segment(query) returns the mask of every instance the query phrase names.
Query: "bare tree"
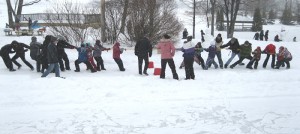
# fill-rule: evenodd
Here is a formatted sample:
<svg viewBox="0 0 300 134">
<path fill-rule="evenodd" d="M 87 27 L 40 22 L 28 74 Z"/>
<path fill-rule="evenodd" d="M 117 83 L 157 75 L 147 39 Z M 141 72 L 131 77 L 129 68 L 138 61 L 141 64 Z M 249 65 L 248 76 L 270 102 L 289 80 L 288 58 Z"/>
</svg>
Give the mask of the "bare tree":
<svg viewBox="0 0 300 134">
<path fill-rule="evenodd" d="M 40 2 L 42 0 L 33 0 L 27 3 L 24 3 L 24 0 L 16 0 L 14 4 L 14 8 L 13 8 L 11 0 L 6 0 L 7 6 L 8 11 L 9 27 L 14 28 L 15 26 L 14 27 L 14 22 L 19 23 L 20 19 L 19 17 L 21 16 L 22 12 L 24 6 L 29 6 Z"/>
<path fill-rule="evenodd" d="M 153 42 L 155 42 L 159 40 L 163 34 L 170 34 L 177 37 L 178 33 L 182 30 L 182 24 L 180 23 L 179 22 L 175 13 L 176 5 L 174 0 L 166 0 L 156 1 L 156 4 L 151 3 L 150 4 L 148 0 L 132 0 L 130 4 L 130 12 L 128 17 L 127 26 L 127 31 L 131 41 L 136 41 L 142 37 L 144 36 L 148 36 Z M 153 11 L 151 12 L 148 11 Z"/>
<path fill-rule="evenodd" d="M 98 30 L 96 30 L 92 27 L 99 27 L 99 24 L 95 23 L 95 24 L 90 22 L 96 22 L 100 20 L 99 15 L 99 10 L 95 10 L 95 9 L 83 6 L 79 4 L 75 4 L 65 1 L 62 5 L 58 4 L 54 6 L 52 11 L 48 11 L 48 15 L 50 18 L 49 20 L 45 20 L 49 25 L 51 31 L 53 35 L 59 35 L 63 36 L 70 42 L 75 43 L 79 43 L 87 39 L 87 38 L 92 31 L 93 35 Z"/>
<path fill-rule="evenodd" d="M 239 9 L 241 1 L 242 0 L 223 0 L 224 4 L 224 12 L 226 17 L 227 25 L 227 38 L 231 38 L 233 37 L 234 29 L 235 24 Z"/>
</svg>

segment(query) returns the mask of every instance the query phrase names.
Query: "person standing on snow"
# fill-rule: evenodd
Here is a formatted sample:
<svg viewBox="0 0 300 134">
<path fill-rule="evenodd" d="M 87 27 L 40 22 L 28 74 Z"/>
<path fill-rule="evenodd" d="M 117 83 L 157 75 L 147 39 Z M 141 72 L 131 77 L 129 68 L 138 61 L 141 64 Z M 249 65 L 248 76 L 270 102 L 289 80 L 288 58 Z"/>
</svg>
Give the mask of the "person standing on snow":
<svg viewBox="0 0 300 134">
<path fill-rule="evenodd" d="M 103 51 L 107 50 L 106 51 L 110 50 L 110 48 L 106 48 L 101 45 L 100 40 L 96 40 L 96 42 L 94 46 L 94 49 L 93 56 L 97 63 L 97 71 L 106 70 L 104 66 L 104 62 L 101 55 L 102 55 L 102 51 Z"/>
<path fill-rule="evenodd" d="M 263 41 L 264 39 L 264 31 L 262 29 L 259 35 L 260 37 L 260 41 Z"/>
<path fill-rule="evenodd" d="M 16 71 L 13 67 L 13 65 L 11 59 L 9 55 L 10 53 L 14 53 L 14 51 L 12 51 L 12 46 L 13 48 L 12 44 L 8 44 L 4 46 L 3 46 L 0 51 L 0 55 L 2 58 L 6 66 L 11 72 Z"/>
<path fill-rule="evenodd" d="M 222 39 L 221 34 L 218 34 L 215 40 L 216 51 L 216 55 L 218 59 L 219 64 L 221 69 L 223 69 L 223 63 L 221 51 L 221 47 L 223 44 L 223 43 Z"/>
<path fill-rule="evenodd" d="M 47 57 L 49 65 L 47 69 L 43 74 L 41 77 L 46 77 L 49 73 L 53 71 L 54 68 L 55 72 L 55 77 L 60 77 L 59 63 L 58 58 L 58 54 L 57 47 L 56 45 L 58 41 L 57 38 L 52 36 L 51 39 L 50 43 L 47 48 Z"/>
<path fill-rule="evenodd" d="M 292 60 L 292 56 L 290 52 L 285 47 L 281 46 L 279 49 L 279 52 L 277 58 L 278 59 L 277 64 L 275 68 L 275 69 L 279 69 L 282 65 L 284 65 L 285 62 L 287 65 L 286 69 L 290 69 L 290 63 L 288 63 Z"/>
<path fill-rule="evenodd" d="M 264 38 L 265 36 L 265 41 L 268 41 L 268 37 L 269 31 L 268 29 L 265 33 Z"/>
<path fill-rule="evenodd" d="M 78 72 L 80 72 L 80 68 L 79 64 L 83 62 L 84 63 L 86 64 L 87 68 L 89 68 L 90 69 L 92 73 L 96 72 L 96 69 L 95 71 L 91 64 L 88 60 L 87 49 L 84 43 L 82 43 L 81 46 L 82 47 L 76 48 L 78 52 L 78 58 L 75 62 L 75 66 L 76 70 L 73 71 Z"/>
<path fill-rule="evenodd" d="M 268 61 L 270 57 L 271 56 L 272 56 L 271 67 L 272 68 L 276 67 L 275 66 L 275 60 L 276 54 L 275 56 L 276 52 L 276 46 L 272 44 L 270 44 L 266 46 L 262 53 L 263 54 L 267 54 L 266 58 L 263 64 L 263 68 L 266 68 Z"/>
<path fill-rule="evenodd" d="M 26 60 L 25 56 L 25 52 L 29 50 L 27 49 L 29 49 L 31 48 L 27 45 L 23 43 L 20 43 L 16 41 L 14 41 L 11 43 L 13 47 L 13 49 L 16 53 L 12 58 L 12 62 L 19 67 L 17 68 L 19 69 L 23 66 L 16 61 L 19 57 L 20 57 L 23 62 L 32 70 L 34 70 L 34 67 Z M 27 48 L 26 50 L 23 48 Z"/>
<path fill-rule="evenodd" d="M 260 33 L 256 32 L 253 38 L 256 40 L 259 40 L 259 34 Z"/>
<path fill-rule="evenodd" d="M 30 48 L 30 57 L 34 60 L 36 61 L 36 68 L 37 72 L 40 72 L 41 68 L 41 61 L 40 57 L 41 51 L 41 43 L 36 41 L 38 40 L 37 39 L 34 35 L 31 39 Z"/>
<path fill-rule="evenodd" d="M 194 61 L 195 50 L 194 45 L 192 41 L 192 36 L 188 36 L 187 40 L 188 41 L 184 43 L 181 49 L 181 50 L 183 53 L 184 60 L 185 70 L 186 77 L 185 80 L 193 79 L 194 81 L 195 77 L 193 65 Z"/>
<path fill-rule="evenodd" d="M 261 48 L 259 46 L 252 52 L 253 56 L 253 57 L 250 62 L 247 66 L 250 70 L 251 69 L 254 62 L 254 69 L 257 69 L 258 63 L 261 57 Z"/>
<path fill-rule="evenodd" d="M 201 39 L 202 43 L 205 42 L 204 35 L 206 34 L 202 31 L 204 30 L 199 31 L 201 32 Z"/>
<path fill-rule="evenodd" d="M 67 53 L 65 52 L 65 48 L 71 49 L 75 49 L 75 46 L 72 45 L 68 43 L 64 37 L 62 36 L 57 36 L 58 40 L 57 47 L 59 62 L 60 67 L 61 71 L 70 70 L 71 70 L 70 67 L 69 59 Z"/>
<path fill-rule="evenodd" d="M 138 57 L 138 66 L 139 74 L 142 75 L 142 71 L 144 75 L 148 75 L 147 71 L 149 62 L 149 57 L 153 56 L 152 55 L 152 47 L 150 42 L 148 38 L 144 36 L 144 37 L 137 42 L 135 47 L 135 51 L 134 51 L 136 56 Z M 144 70 L 142 70 L 142 66 L 144 60 L 145 61 Z"/>
<path fill-rule="evenodd" d="M 214 41 L 213 40 L 210 44 L 210 47 L 206 49 L 203 49 L 208 52 L 208 57 L 206 62 L 206 66 L 209 68 L 211 65 L 212 63 L 214 66 L 216 70 L 218 68 L 218 64 L 216 63 L 214 59 L 216 55 L 217 49 L 215 44 L 217 43 Z"/>
<path fill-rule="evenodd" d="M 239 40 L 233 37 L 227 44 L 220 46 L 220 48 L 224 48 L 229 46 L 229 49 L 232 51 L 231 56 L 227 61 L 224 66 L 226 69 L 230 63 L 234 58 L 237 54 L 239 58 L 240 57 L 240 53 L 239 55 L 240 49 L 240 45 L 238 41 Z M 243 63 L 240 63 L 240 65 L 243 65 Z"/>
<path fill-rule="evenodd" d="M 175 49 L 174 45 L 170 39 L 171 37 L 169 35 L 165 34 L 158 44 L 157 47 L 157 49 L 161 49 L 161 67 L 160 78 L 163 79 L 165 78 L 165 74 L 166 64 L 168 63 L 169 66 L 171 70 L 173 75 L 173 79 L 179 79 L 178 76 L 173 58 L 175 54 Z"/>
<path fill-rule="evenodd" d="M 47 53 L 48 46 L 51 41 L 51 38 L 54 36 L 48 35 L 45 37 L 45 39 L 41 47 L 42 48 L 41 53 L 41 60 L 42 68 L 41 73 L 44 73 L 44 70 L 48 68 L 48 62 L 47 55 L 48 51 Z"/>
<path fill-rule="evenodd" d="M 188 32 L 186 28 L 185 28 L 183 32 L 183 38 L 181 39 L 186 39 L 188 35 Z"/>
<path fill-rule="evenodd" d="M 125 70 L 122 59 L 121 60 L 120 54 L 122 54 L 124 50 L 127 50 L 123 48 L 120 48 L 120 43 L 118 42 L 116 42 L 113 47 L 113 58 L 117 64 L 119 68 L 120 71 L 125 71 Z"/>
<path fill-rule="evenodd" d="M 240 46 L 240 55 L 239 60 L 230 66 L 231 69 L 233 69 L 237 64 L 242 63 L 243 60 L 245 59 L 249 59 L 251 62 L 252 56 L 251 57 L 252 48 L 252 44 L 247 41 L 246 40 L 244 44 Z M 247 68 L 252 69 L 250 62 L 249 62 L 246 67 Z"/>
</svg>

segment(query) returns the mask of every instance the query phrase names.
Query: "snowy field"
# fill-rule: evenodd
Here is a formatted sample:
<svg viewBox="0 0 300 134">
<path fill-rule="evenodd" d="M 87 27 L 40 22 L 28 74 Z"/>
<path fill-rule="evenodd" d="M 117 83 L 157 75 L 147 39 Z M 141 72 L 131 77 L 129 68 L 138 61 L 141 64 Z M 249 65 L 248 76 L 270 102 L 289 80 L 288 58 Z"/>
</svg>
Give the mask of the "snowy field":
<svg viewBox="0 0 300 134">
<path fill-rule="evenodd" d="M 51 74 L 45 78 L 40 78 L 41 74 L 31 70 L 20 59 L 18 60 L 22 65 L 22 69 L 10 73 L 6 68 L 2 60 L 0 60 L 0 134 L 134 134 L 300 134 L 299 124 L 300 118 L 300 61 L 300 43 L 291 42 L 293 37 L 299 35 L 300 26 L 284 26 L 285 32 L 285 42 L 276 43 L 272 41 L 275 35 L 280 33 L 282 24 L 264 26 L 264 30 L 270 30 L 269 37 L 271 41 L 253 41 L 254 32 L 236 32 L 234 36 L 238 38 L 241 44 L 246 40 L 251 41 L 253 49 L 260 45 L 262 49 L 270 43 L 274 43 L 278 49 L 281 45 L 287 47 L 292 54 L 291 69 L 280 68 L 280 70 L 275 70 L 270 67 L 270 60 L 266 69 L 261 68 L 266 55 L 262 56 L 257 70 L 249 70 L 242 66 L 237 66 L 233 69 L 215 69 L 203 70 L 199 65 L 194 64 L 196 80 L 183 80 L 185 76 L 184 70 L 178 68 L 183 59 L 181 51 L 176 53 L 174 58 L 180 81 L 172 80 L 171 70 L 167 67 L 165 80 L 153 75 L 153 69 L 148 70 L 149 76 L 138 76 L 137 58 L 134 54 L 133 48 L 129 48 L 121 55 L 126 71 L 121 73 L 112 57 L 112 51 L 102 53 L 105 64 L 106 71 L 91 73 L 85 70 L 85 66 L 81 64 L 81 72 L 76 74 L 73 70 L 75 69 L 74 62 L 77 58 L 77 50 L 67 50 L 71 64 L 72 71 L 60 72 L 66 79 L 56 78 Z M 29 44 L 31 37 L 4 36 L 3 29 L 0 29 L 0 47 L 15 40 Z M 160 67 L 160 55 L 154 50 L 150 60 L 154 62 L 155 67 Z M 205 23 L 200 21 L 197 26 L 195 44 L 200 40 L 200 29 L 205 29 Z M 225 63 L 229 57 L 230 50 L 222 49 L 222 58 Z M 189 20 L 182 15 L 180 17 L 191 35 L 191 26 L 183 20 Z M 28 51 L 25 56 L 29 62 L 35 66 L 35 62 L 30 57 Z M 207 41 L 203 46 L 207 48 L 211 37 L 206 36 Z M 6 10 L 2 10 L 0 16 L 5 18 Z M 220 32 L 227 43 L 225 32 Z M 207 56 L 205 51 L 202 55 L 206 62 Z M 175 45 L 179 48 L 182 44 L 182 40 Z M 43 41 L 43 37 L 38 37 L 39 42 Z M 246 59 L 243 63 L 249 63 Z M 232 63 L 239 59 L 235 58 Z"/>
</svg>

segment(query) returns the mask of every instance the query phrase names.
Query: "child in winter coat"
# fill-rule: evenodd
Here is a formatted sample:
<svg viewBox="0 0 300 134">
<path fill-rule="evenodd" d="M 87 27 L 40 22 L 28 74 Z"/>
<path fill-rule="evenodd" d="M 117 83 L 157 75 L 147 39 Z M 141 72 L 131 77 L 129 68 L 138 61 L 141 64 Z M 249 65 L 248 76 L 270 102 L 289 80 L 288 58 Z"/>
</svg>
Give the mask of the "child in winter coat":
<svg viewBox="0 0 300 134">
<path fill-rule="evenodd" d="M 243 62 L 242 61 L 245 59 L 247 59 L 251 60 L 252 58 L 251 54 L 252 50 L 252 46 L 251 46 L 252 44 L 247 41 L 246 40 L 244 44 L 240 46 L 240 56 L 239 60 L 230 66 L 231 70 L 232 69 L 238 64 Z M 247 69 L 250 65 L 249 62 L 247 66 Z"/>
<path fill-rule="evenodd" d="M 90 62 L 88 60 L 87 49 L 84 43 L 82 43 L 81 46 L 82 47 L 76 48 L 78 52 L 78 58 L 75 62 L 75 64 L 76 70 L 73 71 L 78 72 L 80 72 L 80 69 L 79 64 L 83 62 L 84 63 L 85 63 L 88 69 L 89 67 L 92 73 L 96 72 L 96 71 L 92 66 Z"/>
<path fill-rule="evenodd" d="M 252 69 L 252 66 L 254 62 L 254 69 L 257 69 L 258 63 L 261 57 L 261 49 L 259 46 L 252 52 L 253 56 L 253 57 L 247 66 L 247 68 Z"/>
<path fill-rule="evenodd" d="M 186 76 L 185 80 L 194 79 L 195 79 L 194 69 L 193 67 L 195 51 L 194 45 L 192 41 L 192 36 L 189 36 L 187 42 L 184 43 L 182 48 L 181 49 L 181 50 L 183 53 L 185 69 Z"/>
<path fill-rule="evenodd" d="M 202 47 L 201 42 L 198 42 L 195 47 L 195 58 L 197 58 L 199 66 L 200 65 L 201 65 L 203 70 L 207 70 L 206 64 L 204 62 L 203 57 L 202 59 L 201 53 L 203 52 L 204 48 Z"/>
<path fill-rule="evenodd" d="M 94 70 L 97 70 L 97 67 L 94 61 L 93 56 L 93 52 L 94 48 L 92 47 L 90 43 L 86 43 L 86 48 L 87 52 L 88 60 L 92 66 Z M 86 68 L 89 69 L 91 68 Z"/>
<path fill-rule="evenodd" d="M 206 62 L 206 66 L 208 67 L 212 66 L 210 65 L 213 64 L 216 70 L 218 68 L 218 64 L 215 62 L 214 57 L 215 59 L 217 49 L 215 45 L 215 41 L 213 41 L 212 43 L 211 41 L 210 47 L 206 49 L 203 49 L 208 52 L 208 57 Z"/>
<path fill-rule="evenodd" d="M 279 48 L 279 52 L 277 56 L 277 64 L 275 69 L 279 69 L 281 65 L 282 66 L 285 62 L 287 65 L 287 67 L 285 68 L 289 69 L 290 67 L 290 63 L 288 63 L 292 60 L 292 56 L 291 54 L 288 50 L 288 49 L 282 46 Z"/>
<path fill-rule="evenodd" d="M 173 58 L 173 57 L 175 54 L 175 49 L 174 45 L 170 39 L 170 36 L 166 34 L 165 34 L 158 44 L 157 47 L 157 49 L 161 49 L 161 69 L 160 78 L 164 79 L 165 78 L 165 74 L 166 64 L 168 63 L 173 75 L 173 79 L 177 79 L 178 81 L 178 75 L 176 71 L 175 64 Z"/>
<path fill-rule="evenodd" d="M 266 46 L 262 53 L 263 54 L 267 54 L 266 58 L 263 64 L 263 68 L 266 68 L 268 61 L 270 57 L 271 56 L 272 56 L 271 67 L 274 68 L 275 64 L 275 58 L 276 54 L 275 56 L 276 52 L 276 46 L 272 44 L 270 44 Z"/>
<path fill-rule="evenodd" d="M 102 55 L 102 51 L 103 51 L 107 50 L 106 51 L 110 50 L 110 48 L 106 48 L 104 47 L 100 44 L 100 40 L 96 40 L 96 44 L 94 45 L 94 49 L 93 56 L 97 63 L 97 71 L 106 70 L 104 66 L 104 62 L 101 55 Z"/>
<path fill-rule="evenodd" d="M 41 62 L 40 58 L 41 50 L 41 45 L 43 45 L 39 42 L 37 42 L 37 38 L 34 36 L 31 38 L 32 42 L 30 44 L 30 57 L 34 60 L 36 61 L 36 68 L 37 72 L 40 72 L 41 68 Z"/>
<path fill-rule="evenodd" d="M 113 58 L 117 64 L 118 66 L 120 71 L 125 71 L 125 69 L 123 65 L 122 59 L 120 58 L 120 54 L 122 54 L 124 50 L 127 50 L 123 48 L 120 48 L 120 43 L 118 42 L 116 42 L 113 47 Z"/>
<path fill-rule="evenodd" d="M 216 53 L 219 63 L 221 69 L 223 69 L 223 62 L 221 52 L 221 46 L 223 45 L 223 41 L 222 40 L 221 34 L 218 34 L 218 35 L 215 40 L 216 49 Z"/>
</svg>

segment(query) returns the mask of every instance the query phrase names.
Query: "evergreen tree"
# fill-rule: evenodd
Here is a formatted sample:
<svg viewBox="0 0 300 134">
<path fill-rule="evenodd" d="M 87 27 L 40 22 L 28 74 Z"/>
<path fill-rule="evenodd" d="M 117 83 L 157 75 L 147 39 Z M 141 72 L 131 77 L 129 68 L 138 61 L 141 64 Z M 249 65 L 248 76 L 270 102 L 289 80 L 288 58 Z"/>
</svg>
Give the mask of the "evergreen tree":
<svg viewBox="0 0 300 134">
<path fill-rule="evenodd" d="M 292 15 L 291 6 L 290 8 L 286 2 L 285 8 L 282 15 L 281 19 L 281 23 L 285 25 L 287 25 L 291 24 L 292 19 Z"/>
<path fill-rule="evenodd" d="M 273 19 L 271 20 L 276 19 L 276 15 L 273 9 L 269 11 L 269 19 Z"/>
<path fill-rule="evenodd" d="M 262 29 L 262 19 L 261 15 L 260 10 L 259 8 L 256 8 L 254 14 L 253 20 L 252 31 L 261 31 Z"/>
</svg>

